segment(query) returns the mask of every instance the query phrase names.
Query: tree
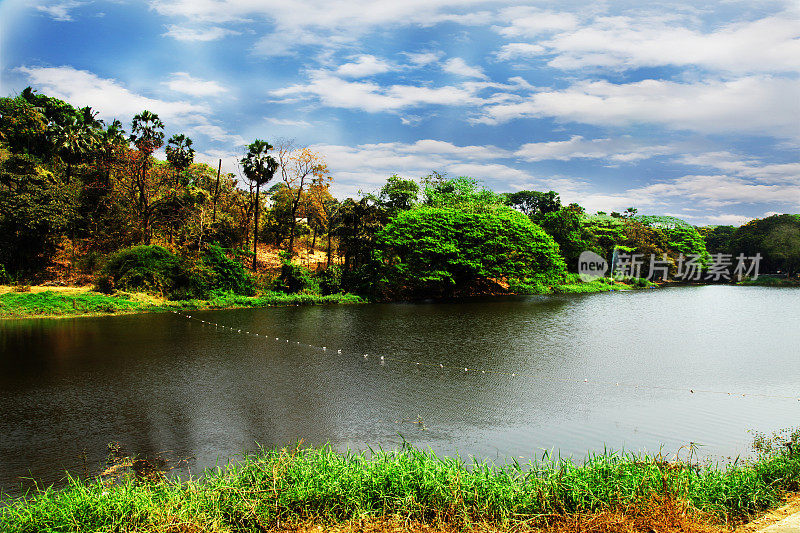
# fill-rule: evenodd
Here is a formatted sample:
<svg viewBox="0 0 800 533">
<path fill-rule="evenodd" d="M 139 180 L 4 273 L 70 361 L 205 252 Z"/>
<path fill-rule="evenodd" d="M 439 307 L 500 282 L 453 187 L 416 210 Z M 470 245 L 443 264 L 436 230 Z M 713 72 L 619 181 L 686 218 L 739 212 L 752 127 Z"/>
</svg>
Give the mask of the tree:
<svg viewBox="0 0 800 533">
<path fill-rule="evenodd" d="M 139 152 L 140 166 L 141 170 L 136 176 L 134 184 L 138 192 L 138 209 L 141 219 L 142 240 L 145 244 L 149 244 L 151 239 L 150 218 L 151 213 L 147 194 L 148 178 L 147 174 L 150 166 L 150 160 L 153 152 L 162 146 L 164 138 L 164 125 L 158 115 L 146 110 L 134 117 L 132 123 L 132 132 L 129 139 L 136 147 Z"/>
<path fill-rule="evenodd" d="M 513 207 L 519 210 L 528 216 L 533 217 L 557 211 L 561 208 L 561 203 L 559 195 L 554 191 L 543 192 L 528 190 L 524 190 L 513 193 L 507 193 L 508 204 Z"/>
<path fill-rule="evenodd" d="M 270 155 L 266 152 L 273 149 L 273 146 L 262 140 L 257 139 L 249 145 L 247 155 L 240 160 L 245 177 L 256 186 L 255 201 L 254 237 L 252 269 L 255 270 L 257 266 L 257 250 L 259 218 L 259 197 L 260 187 L 272 180 L 278 167 L 278 162 Z"/>
<path fill-rule="evenodd" d="M 176 170 L 175 180 L 175 184 L 178 185 L 178 178 L 180 174 L 188 169 L 194 160 L 195 151 L 191 148 L 192 144 L 191 139 L 182 134 L 175 134 L 169 140 L 166 149 L 166 158 Z"/>
<path fill-rule="evenodd" d="M 292 192 L 290 226 L 288 252 L 294 255 L 294 242 L 297 219 L 297 211 L 301 204 L 302 195 L 306 188 L 314 181 L 323 184 L 331 179 L 327 165 L 321 155 L 306 147 L 295 148 L 292 140 L 280 140 L 278 148 L 278 159 L 281 170 L 281 177 L 288 190 Z"/>
<path fill-rule="evenodd" d="M 418 200 L 420 189 L 419 185 L 415 181 L 404 179 L 396 175 L 392 175 L 381 189 L 379 195 L 382 205 L 393 214 L 398 211 L 402 211 L 410 209 L 415 205 Z"/>
<path fill-rule="evenodd" d="M 102 135 L 102 122 L 96 119 L 96 114 L 88 106 L 80 109 L 74 116 L 67 116 L 63 119 L 63 123 L 50 123 L 48 130 L 54 153 L 67 165 L 65 174 L 67 183 L 71 180 L 73 166 L 80 163 L 89 155 L 94 153 L 96 146 L 100 143 Z"/>
<path fill-rule="evenodd" d="M 596 245 L 596 239 L 585 223 L 585 216 L 582 211 L 571 206 L 540 214 L 536 219 L 537 223 L 558 243 L 561 253 L 570 271 L 577 271 L 578 265 L 578 258 L 583 251 L 589 250 L 602 252 Z"/>
<path fill-rule="evenodd" d="M 792 277 L 800 265 L 800 225 L 787 223 L 782 223 L 773 228 L 767 235 L 764 241 L 765 245 L 765 250 L 776 260 L 781 261 L 788 277 Z"/>
<path fill-rule="evenodd" d="M 561 280 L 565 272 L 565 266 L 554 240 L 526 216 L 508 207 L 478 213 L 449 208 L 422 207 L 399 213 L 377 236 L 377 246 L 381 250 L 388 280 L 392 287 L 414 296 L 434 296 L 465 295 L 483 292 L 487 287 L 492 293 L 503 282 L 516 286 L 531 284 L 552 285 Z"/>
<path fill-rule="evenodd" d="M 475 212 L 485 211 L 504 206 L 506 198 L 494 192 L 481 186 L 481 182 L 477 179 L 466 176 L 449 179 L 441 174 L 435 172 L 422 179 L 424 204 L 432 207 L 453 208 Z"/>
</svg>

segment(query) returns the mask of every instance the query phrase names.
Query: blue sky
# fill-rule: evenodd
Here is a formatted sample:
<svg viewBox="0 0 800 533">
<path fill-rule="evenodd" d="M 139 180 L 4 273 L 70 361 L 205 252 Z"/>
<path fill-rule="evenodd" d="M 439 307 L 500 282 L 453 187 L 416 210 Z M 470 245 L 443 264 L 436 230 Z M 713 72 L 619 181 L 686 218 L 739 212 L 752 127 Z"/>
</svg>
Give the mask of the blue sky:
<svg viewBox="0 0 800 533">
<path fill-rule="evenodd" d="M 184 132 L 194 140 L 200 161 L 223 159 L 225 168 L 233 172 L 247 142 L 288 138 L 319 151 L 330 165 L 337 197 L 377 190 L 390 174 L 419 178 L 432 170 L 476 177 L 496 191 L 556 189 L 565 202 L 578 201 L 591 212 L 637 207 L 643 213 L 675 215 L 697 224 L 739 223 L 776 212 L 800 213 L 800 7 L 797 2 L 540 2 L 444 0 L 373 1 L 269 0 L 96 1 L 86 0 L 27 1 L 5 0 L 0 5 L 0 94 L 11 95 L 29 85 L 79 106 L 90 105 L 105 119 L 119 118 L 126 124 L 143 108 L 159 113 L 171 133 Z"/>
</svg>

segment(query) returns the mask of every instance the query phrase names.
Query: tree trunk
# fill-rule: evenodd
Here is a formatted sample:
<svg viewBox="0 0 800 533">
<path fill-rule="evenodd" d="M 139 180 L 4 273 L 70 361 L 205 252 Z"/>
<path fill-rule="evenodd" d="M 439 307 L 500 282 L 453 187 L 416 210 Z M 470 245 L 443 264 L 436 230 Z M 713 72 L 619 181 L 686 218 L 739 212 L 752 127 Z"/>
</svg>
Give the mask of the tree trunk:
<svg viewBox="0 0 800 533">
<path fill-rule="evenodd" d="M 328 233 L 327 254 L 327 259 L 326 268 L 329 268 L 331 263 L 332 250 L 331 245 L 331 237 L 330 228 Z"/>
<path fill-rule="evenodd" d="M 252 270 L 255 271 L 257 266 L 257 248 L 258 234 L 259 212 L 259 201 L 260 183 L 256 182 L 255 212 L 254 223 L 254 228 L 253 232 L 254 236 L 254 246 L 253 251 L 254 253 L 252 266 Z"/>
<path fill-rule="evenodd" d="M 213 209 L 213 223 L 216 223 L 217 205 L 219 189 L 220 176 L 221 170 L 221 164 L 223 160 L 219 159 L 219 163 L 217 176 L 215 190 L 214 194 Z"/>
</svg>

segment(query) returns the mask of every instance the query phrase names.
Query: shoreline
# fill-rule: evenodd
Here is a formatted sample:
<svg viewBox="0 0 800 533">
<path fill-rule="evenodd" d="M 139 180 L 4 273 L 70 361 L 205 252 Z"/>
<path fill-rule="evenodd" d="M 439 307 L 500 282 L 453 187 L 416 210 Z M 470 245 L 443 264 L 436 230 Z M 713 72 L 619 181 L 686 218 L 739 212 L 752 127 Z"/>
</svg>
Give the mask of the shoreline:
<svg viewBox="0 0 800 533">
<path fill-rule="evenodd" d="M 350 293 L 342 293 L 324 296 L 316 294 L 268 292 L 255 296 L 244 296 L 229 294 L 219 296 L 206 300 L 171 300 L 140 292 L 135 293 L 121 292 L 109 295 L 93 291 L 91 286 L 33 286 L 22 292 L 17 292 L 13 286 L 0 286 L 0 320 L 49 319 L 118 316 L 175 311 L 196 311 L 295 306 L 300 305 L 349 305 L 370 303 L 370 299 Z M 618 282 L 610 285 L 602 281 L 567 283 L 549 288 L 548 292 L 532 293 L 504 293 L 477 295 L 482 296 L 521 296 L 575 294 L 586 294 L 616 291 L 638 290 L 657 287 L 656 285 L 636 286 Z"/>
<path fill-rule="evenodd" d="M 302 448 L 261 449 L 223 467 L 206 469 L 201 477 L 171 478 L 151 469 L 135 467 L 146 459 L 110 455 L 106 475 L 83 480 L 69 477 L 64 488 L 47 487 L 16 498 L 1 496 L 0 517 L 10 532 L 45 530 L 72 531 L 117 529 L 143 531 L 168 531 L 181 524 L 184 531 L 199 532 L 296 530 L 297 526 L 336 529 L 354 524 L 415 523 L 423 530 L 461 530 L 504 531 L 537 529 L 567 531 L 560 526 L 571 523 L 585 525 L 599 519 L 613 517 L 610 525 L 629 527 L 602 531 L 648 531 L 727 531 L 779 506 L 800 481 L 800 455 L 782 445 L 760 450 L 757 458 L 726 465 L 715 463 L 700 464 L 688 457 L 669 460 L 661 455 L 604 453 L 590 456 L 581 463 L 550 456 L 521 465 L 517 463 L 496 464 L 487 460 L 468 463 L 459 458 L 443 457 L 406 445 L 394 451 L 336 452 L 329 446 Z"/>
</svg>

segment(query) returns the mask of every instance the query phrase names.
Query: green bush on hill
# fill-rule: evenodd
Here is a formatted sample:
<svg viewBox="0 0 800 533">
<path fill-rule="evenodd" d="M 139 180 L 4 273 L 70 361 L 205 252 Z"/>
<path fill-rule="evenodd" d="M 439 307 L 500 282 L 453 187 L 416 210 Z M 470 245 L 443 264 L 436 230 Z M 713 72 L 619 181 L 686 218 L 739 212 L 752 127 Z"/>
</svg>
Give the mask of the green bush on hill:
<svg viewBox="0 0 800 533">
<path fill-rule="evenodd" d="M 103 292 L 107 292 L 111 289 L 119 289 L 129 291 L 141 291 L 163 295 L 171 300 L 206 299 L 213 291 L 230 292 L 237 294 L 251 295 L 255 293 L 253 282 L 241 263 L 227 257 L 223 248 L 215 245 L 209 246 L 201 261 L 195 261 L 177 256 L 161 246 L 153 245 L 142 245 L 122 250 L 109 256 L 97 280 L 97 288 Z"/>
<path fill-rule="evenodd" d="M 381 250 L 384 267 L 384 279 L 393 290 L 409 296 L 447 296 L 480 292 L 483 288 L 500 282 L 548 285 L 558 283 L 565 273 L 565 265 L 555 241 L 525 215 L 507 207 L 498 207 L 481 212 L 469 212 L 451 208 L 421 207 L 399 213 L 376 237 L 377 246 Z"/>
</svg>

